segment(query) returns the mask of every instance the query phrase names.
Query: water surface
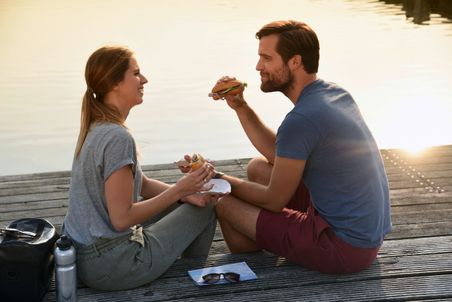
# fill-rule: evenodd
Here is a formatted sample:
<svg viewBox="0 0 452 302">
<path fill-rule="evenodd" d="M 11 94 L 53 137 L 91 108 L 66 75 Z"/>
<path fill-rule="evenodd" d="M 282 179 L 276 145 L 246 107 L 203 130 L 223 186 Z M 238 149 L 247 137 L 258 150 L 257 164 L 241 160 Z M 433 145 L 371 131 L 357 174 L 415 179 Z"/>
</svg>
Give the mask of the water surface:
<svg viewBox="0 0 452 302">
<path fill-rule="evenodd" d="M 223 75 L 233 75 L 247 82 L 246 98 L 269 126 L 276 128 L 293 105 L 280 93 L 263 94 L 259 88 L 259 76 L 255 69 L 258 42 L 254 37 L 255 32 L 264 24 L 277 19 L 295 19 L 308 22 L 318 34 L 321 46 L 319 77 L 339 84 L 352 93 L 381 148 L 398 147 L 415 149 L 428 146 L 452 143 L 452 75 L 452 23 L 434 12 L 429 21 L 419 25 L 406 18 L 401 5 L 392 5 L 377 1 L 314 0 L 246 1 L 233 0 L 163 1 L 100 1 L 2 0 L 0 7 L 0 175 L 16 174 L 70 169 L 79 127 L 80 103 L 85 87 L 83 73 L 87 58 L 98 47 L 111 43 L 127 45 L 135 51 L 143 73 L 148 77 L 143 104 L 132 109 L 127 122 L 139 145 L 143 164 L 167 163 L 178 159 L 185 153 L 199 152 L 214 160 L 256 156 L 256 152 L 245 136 L 234 113 L 224 103 L 211 101 L 207 95 L 216 79 Z"/>
</svg>

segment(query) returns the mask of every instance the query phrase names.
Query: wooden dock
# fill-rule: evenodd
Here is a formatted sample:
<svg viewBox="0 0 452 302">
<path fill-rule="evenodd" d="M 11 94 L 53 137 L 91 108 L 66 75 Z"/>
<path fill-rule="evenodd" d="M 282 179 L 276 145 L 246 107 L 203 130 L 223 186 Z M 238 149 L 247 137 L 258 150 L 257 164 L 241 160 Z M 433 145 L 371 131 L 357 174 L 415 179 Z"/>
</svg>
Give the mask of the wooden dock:
<svg viewBox="0 0 452 302">
<path fill-rule="evenodd" d="M 368 269 L 359 273 L 339 275 L 326 275 L 296 266 L 284 259 L 265 252 L 230 255 L 218 228 L 210 255 L 207 260 L 179 260 L 159 279 L 142 287 L 126 291 L 108 292 L 90 289 L 80 284 L 77 301 L 290 301 L 452 301 L 452 145 L 431 148 L 417 157 L 398 150 L 380 150 L 385 162 L 390 184 L 393 230 L 386 239 L 375 263 Z M 67 209 L 70 172 L 59 172 L 6 176 L 0 177 L 0 226 L 4 227 L 15 219 L 30 217 L 45 218 L 59 228 Z M 235 262 L 246 261 L 259 279 L 238 284 L 197 287 L 187 275 L 187 270 Z M 180 177 L 179 171 L 171 164 L 143 166 L 146 175 L 171 183 Z M 249 159 L 235 159 L 216 162 L 218 170 L 244 178 L 246 174 L 246 165 Z M 43 301 L 55 301 L 55 289 L 53 281 Z"/>
</svg>

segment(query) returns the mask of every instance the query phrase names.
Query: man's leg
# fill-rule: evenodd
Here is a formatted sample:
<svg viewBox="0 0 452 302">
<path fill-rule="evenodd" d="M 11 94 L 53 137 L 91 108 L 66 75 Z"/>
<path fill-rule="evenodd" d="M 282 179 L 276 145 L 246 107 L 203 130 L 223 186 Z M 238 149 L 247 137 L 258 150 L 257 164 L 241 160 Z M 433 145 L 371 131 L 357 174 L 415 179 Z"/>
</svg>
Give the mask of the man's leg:
<svg viewBox="0 0 452 302">
<path fill-rule="evenodd" d="M 260 250 L 256 244 L 256 222 L 261 208 L 246 203 L 231 195 L 229 195 L 222 198 L 216 207 L 217 217 L 221 227 L 224 238 L 229 248 L 232 253 L 248 252 Z M 260 183 L 265 185 L 269 183 L 272 167 L 264 158 L 254 158 L 248 164 L 247 168 L 248 180 Z"/>
<path fill-rule="evenodd" d="M 254 206 L 244 202 L 231 195 L 223 196 L 216 206 L 216 210 L 217 216 L 224 238 L 229 249 L 233 253 L 250 252 L 259 250 L 256 244 L 256 224 L 258 216 L 259 216 L 260 208 Z"/>
<path fill-rule="evenodd" d="M 273 166 L 263 157 L 256 157 L 258 158 L 254 158 L 248 163 L 247 168 L 247 176 L 249 181 L 255 182 L 264 185 L 268 185 L 270 181 L 271 174 Z"/>
</svg>

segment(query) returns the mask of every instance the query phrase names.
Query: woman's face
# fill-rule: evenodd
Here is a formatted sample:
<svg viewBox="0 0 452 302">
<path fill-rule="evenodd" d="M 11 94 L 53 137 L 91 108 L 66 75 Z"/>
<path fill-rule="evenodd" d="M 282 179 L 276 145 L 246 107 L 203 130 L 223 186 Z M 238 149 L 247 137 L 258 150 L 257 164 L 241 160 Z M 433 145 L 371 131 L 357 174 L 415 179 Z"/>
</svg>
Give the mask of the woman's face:
<svg viewBox="0 0 452 302">
<path fill-rule="evenodd" d="M 116 85 L 117 92 L 120 98 L 122 103 L 130 108 L 143 102 L 144 85 L 148 82 L 146 78 L 141 73 L 137 61 L 134 57 L 130 57 L 129 67 L 124 76 L 124 79 Z"/>
</svg>

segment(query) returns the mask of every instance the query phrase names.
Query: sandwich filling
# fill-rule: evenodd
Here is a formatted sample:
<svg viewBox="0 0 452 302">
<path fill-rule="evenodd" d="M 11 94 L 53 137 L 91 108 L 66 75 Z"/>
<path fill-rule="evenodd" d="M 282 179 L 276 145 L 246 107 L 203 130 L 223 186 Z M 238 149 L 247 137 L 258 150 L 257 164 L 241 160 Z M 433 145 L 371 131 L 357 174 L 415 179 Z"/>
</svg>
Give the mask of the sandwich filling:
<svg viewBox="0 0 452 302">
<path fill-rule="evenodd" d="M 227 94 L 229 92 L 239 88 L 242 86 L 242 84 L 238 84 L 240 85 L 233 86 L 226 89 L 222 90 L 218 92 L 217 93 L 221 95 L 222 94 Z M 247 85 L 248 84 L 244 83 L 243 82 L 243 87 L 246 87 Z"/>
</svg>

